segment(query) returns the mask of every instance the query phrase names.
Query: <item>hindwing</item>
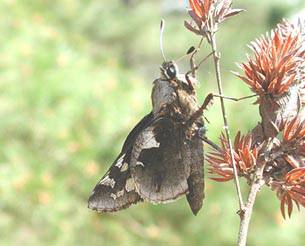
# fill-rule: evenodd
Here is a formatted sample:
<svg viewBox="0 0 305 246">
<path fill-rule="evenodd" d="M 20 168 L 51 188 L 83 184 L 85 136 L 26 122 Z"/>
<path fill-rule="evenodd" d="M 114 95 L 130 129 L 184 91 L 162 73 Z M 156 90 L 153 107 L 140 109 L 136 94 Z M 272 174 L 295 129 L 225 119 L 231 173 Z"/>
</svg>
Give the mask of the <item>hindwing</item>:
<svg viewBox="0 0 305 246">
<path fill-rule="evenodd" d="M 190 173 L 190 164 L 186 161 L 187 157 L 185 154 L 185 140 L 182 126 L 170 118 L 165 116 L 154 121 L 153 123 L 140 133 L 135 142 L 132 151 L 130 165 L 131 175 L 134 179 L 136 190 L 140 196 L 144 199 L 154 203 L 167 202 L 174 200 L 188 191 L 187 179 Z"/>
</svg>

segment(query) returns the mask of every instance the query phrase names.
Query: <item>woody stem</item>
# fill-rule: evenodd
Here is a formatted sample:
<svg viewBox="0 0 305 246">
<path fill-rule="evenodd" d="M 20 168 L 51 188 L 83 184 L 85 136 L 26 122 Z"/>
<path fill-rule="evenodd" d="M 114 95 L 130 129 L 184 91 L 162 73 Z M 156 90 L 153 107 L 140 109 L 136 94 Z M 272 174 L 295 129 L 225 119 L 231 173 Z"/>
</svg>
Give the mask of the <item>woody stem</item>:
<svg viewBox="0 0 305 246">
<path fill-rule="evenodd" d="M 235 161 L 234 156 L 230 135 L 228 123 L 224 102 L 222 85 L 220 67 L 220 58 L 217 52 L 217 46 L 215 32 L 214 32 L 210 34 L 210 42 L 213 54 L 215 70 L 218 89 L 218 92 L 221 97 L 220 98 L 221 107 L 223 118 L 225 133 L 228 142 L 233 170 L 234 177 L 234 181 L 238 198 L 240 211 L 241 213 L 244 209 L 244 205 L 243 201 L 239 182 L 236 165 Z"/>
<path fill-rule="evenodd" d="M 260 190 L 261 188 L 264 184 L 262 177 L 264 167 L 260 167 L 256 170 L 254 179 L 250 187 L 250 189 L 246 205 L 242 213 L 240 213 L 240 218 L 241 218 L 239 231 L 238 238 L 238 246 L 245 246 L 247 241 L 248 230 L 253 208 L 256 198 L 257 194 Z"/>
</svg>

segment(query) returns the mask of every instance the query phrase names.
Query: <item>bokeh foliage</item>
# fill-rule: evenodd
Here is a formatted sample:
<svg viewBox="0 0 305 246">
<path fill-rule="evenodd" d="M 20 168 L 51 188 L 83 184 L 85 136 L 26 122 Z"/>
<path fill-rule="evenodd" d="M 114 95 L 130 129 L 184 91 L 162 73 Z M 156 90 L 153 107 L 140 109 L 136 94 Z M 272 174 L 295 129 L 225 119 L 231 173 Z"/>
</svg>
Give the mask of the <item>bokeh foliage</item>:
<svg viewBox="0 0 305 246">
<path fill-rule="evenodd" d="M 95 0 L 90 1 L 80 0 L 43 1 L 39 0 L 3 0 L 0 4 L 0 221 L 0 244 L 9 245 L 195 245 L 205 243 L 211 245 L 233 245 L 236 238 L 239 220 L 235 213 L 238 204 L 232 184 L 217 184 L 207 179 L 206 199 L 203 209 L 196 218 L 192 215 L 184 199 L 170 204 L 156 206 L 144 203 L 115 214 L 99 215 L 87 209 L 87 198 L 96 182 L 107 169 L 119 151 L 126 134 L 140 118 L 150 110 L 150 95 L 151 83 L 158 74 L 158 67 L 161 62 L 159 47 L 159 20 L 165 17 L 167 24 L 164 43 L 167 57 L 178 58 L 192 45 L 199 40 L 183 28 L 183 20 L 187 18 L 185 12 L 174 6 L 178 3 L 183 7 L 183 1 Z M 250 91 L 229 72 L 237 69 L 233 62 L 245 60 L 246 44 L 269 29 L 283 17 L 296 13 L 304 3 L 300 1 L 263 1 L 239 0 L 234 6 L 248 10 L 224 25 L 218 36 L 219 47 L 222 51 L 222 63 L 226 95 L 237 96 L 249 95 Z M 280 217 L 279 202 L 270 191 L 264 190 L 258 198 L 250 231 L 249 245 L 301 245 L 304 237 L 304 213 L 294 213 L 292 219 L 285 221 Z M 238 130 L 246 131 L 259 120 L 256 106 L 251 105 L 251 100 L 238 103 L 228 102 L 228 112 L 233 134 Z M 211 60 L 201 68 L 198 92 L 201 101 L 208 92 L 215 91 L 213 67 Z M 206 115 L 209 120 L 208 135 L 216 141 L 222 125 L 218 101 Z M 180 67 L 185 70 L 188 64 L 181 62 Z M 208 49 L 203 49 L 201 56 L 208 53 Z"/>
</svg>

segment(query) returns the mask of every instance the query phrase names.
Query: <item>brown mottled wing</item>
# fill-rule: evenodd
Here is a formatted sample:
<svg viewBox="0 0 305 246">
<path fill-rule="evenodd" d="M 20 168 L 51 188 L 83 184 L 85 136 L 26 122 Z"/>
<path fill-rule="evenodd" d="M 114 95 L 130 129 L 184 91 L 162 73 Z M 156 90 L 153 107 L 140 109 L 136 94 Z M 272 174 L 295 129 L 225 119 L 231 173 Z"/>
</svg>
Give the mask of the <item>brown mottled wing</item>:
<svg viewBox="0 0 305 246">
<path fill-rule="evenodd" d="M 141 200 L 139 196 L 134 189 L 134 184 L 130 174 L 129 162 L 131 151 L 129 151 L 119 157 L 110 168 L 109 170 L 103 177 L 95 187 L 89 199 L 88 204 L 88 208 L 102 212 L 111 212 L 126 208 L 130 206 L 131 204 L 136 203 Z"/>
<path fill-rule="evenodd" d="M 134 183 L 130 173 L 130 162 L 133 144 L 138 136 L 153 120 L 153 115 L 154 114 L 150 113 L 141 120 L 134 128 L 130 133 L 125 141 L 121 152 L 108 171 L 99 182 L 95 187 L 89 199 L 88 204 L 88 208 L 102 212 L 111 212 L 126 208 L 135 203 L 142 200 L 135 190 Z"/>
<path fill-rule="evenodd" d="M 136 189 L 139 195 L 144 199 L 154 203 L 167 202 L 174 200 L 181 195 L 186 193 L 188 189 L 187 181 L 190 171 L 190 167 L 185 160 L 186 157 L 183 153 L 184 146 L 183 133 L 181 125 L 175 123 L 169 118 L 165 117 L 157 120 L 143 131 L 139 135 L 136 140 L 133 149 L 130 162 L 131 168 L 131 174 L 135 182 Z"/>
</svg>

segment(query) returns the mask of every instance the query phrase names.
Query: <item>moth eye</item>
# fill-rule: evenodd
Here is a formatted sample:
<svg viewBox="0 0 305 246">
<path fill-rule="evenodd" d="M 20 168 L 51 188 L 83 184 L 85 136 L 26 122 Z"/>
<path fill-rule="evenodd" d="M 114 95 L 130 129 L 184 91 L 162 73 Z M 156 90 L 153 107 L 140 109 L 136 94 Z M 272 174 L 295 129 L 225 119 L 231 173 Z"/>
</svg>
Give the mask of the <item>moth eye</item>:
<svg viewBox="0 0 305 246">
<path fill-rule="evenodd" d="M 168 67 L 166 71 L 167 76 L 171 79 L 175 78 L 176 76 L 176 72 L 177 74 L 175 66 L 172 65 Z"/>
</svg>

